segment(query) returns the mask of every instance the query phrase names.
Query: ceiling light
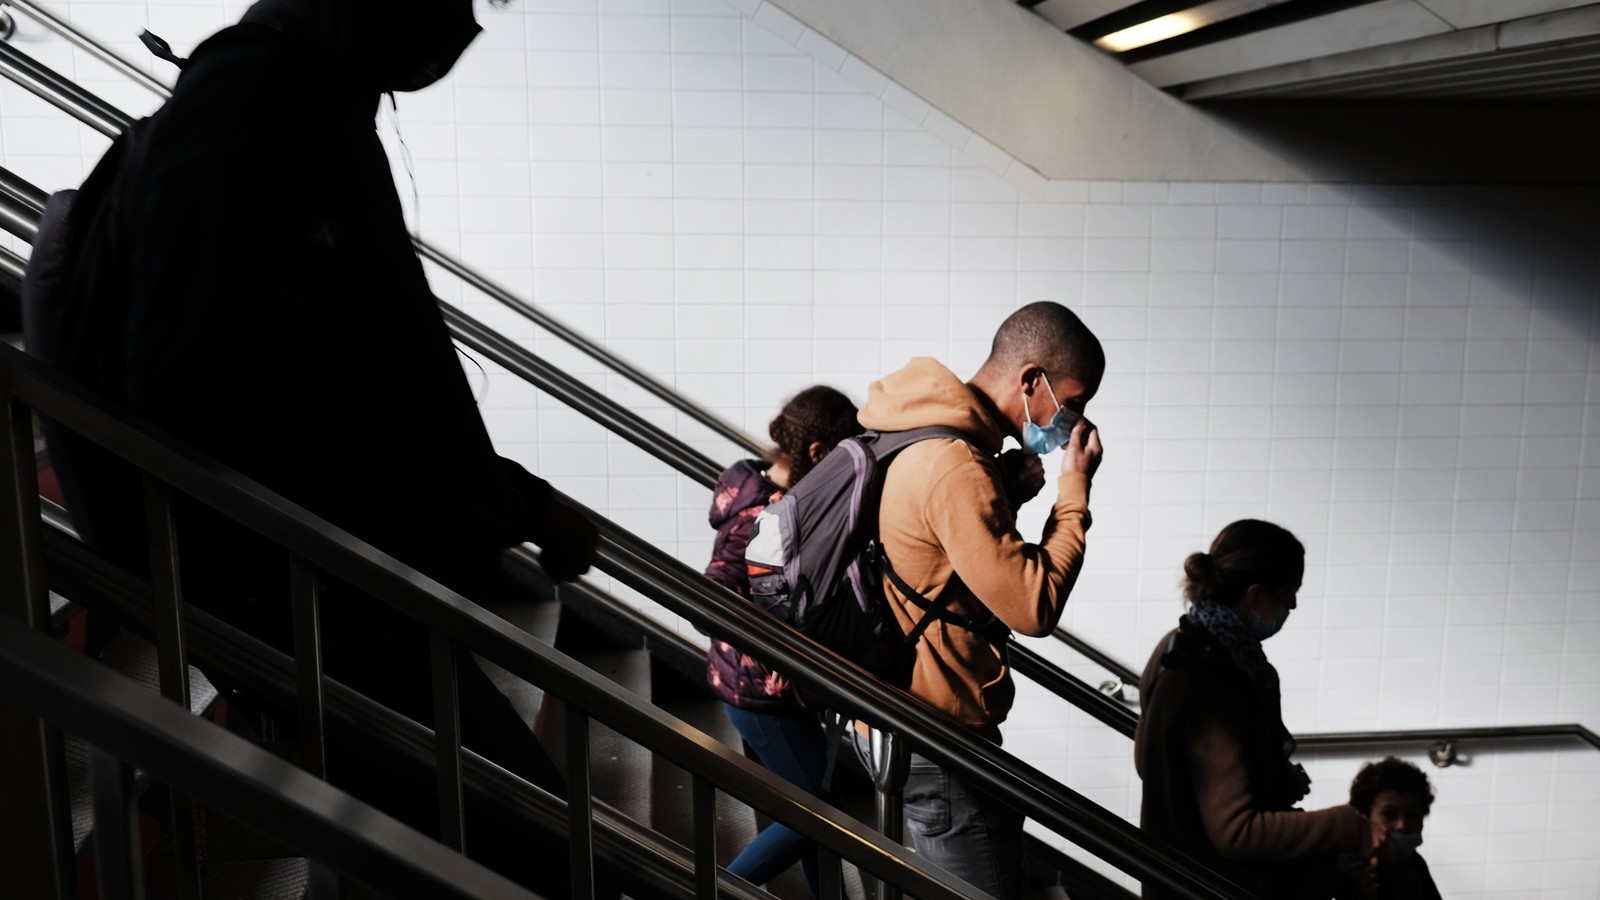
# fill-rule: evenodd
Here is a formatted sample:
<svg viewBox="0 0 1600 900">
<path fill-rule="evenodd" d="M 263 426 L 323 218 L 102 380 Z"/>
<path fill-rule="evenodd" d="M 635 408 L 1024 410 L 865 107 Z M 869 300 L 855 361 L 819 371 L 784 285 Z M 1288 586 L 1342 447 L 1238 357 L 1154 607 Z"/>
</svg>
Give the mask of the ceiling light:
<svg viewBox="0 0 1600 900">
<path fill-rule="evenodd" d="M 1113 53 L 1119 53 L 1169 39 L 1240 15 L 1276 5 L 1285 0 L 1211 0 L 1184 11 L 1161 16 L 1103 36 L 1093 41 L 1096 46 Z"/>
</svg>

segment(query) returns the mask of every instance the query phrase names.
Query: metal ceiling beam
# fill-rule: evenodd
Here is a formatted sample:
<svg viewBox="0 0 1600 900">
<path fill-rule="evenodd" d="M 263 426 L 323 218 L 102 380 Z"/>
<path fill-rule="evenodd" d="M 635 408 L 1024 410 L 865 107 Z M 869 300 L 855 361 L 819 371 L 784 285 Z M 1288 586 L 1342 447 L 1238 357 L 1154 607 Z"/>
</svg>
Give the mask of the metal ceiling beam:
<svg viewBox="0 0 1600 900">
<path fill-rule="evenodd" d="M 1600 40 L 1600 6 L 1591 6 L 1321 57 L 1303 61 L 1195 81 L 1176 89 L 1175 93 L 1188 100 L 1225 98 L 1373 96 L 1368 89 L 1377 84 L 1409 78 L 1420 83 L 1447 77 L 1461 78 L 1464 84 L 1473 74 L 1491 68 L 1505 72 L 1522 65 L 1585 64 L 1592 54 L 1588 45 Z"/>
</svg>

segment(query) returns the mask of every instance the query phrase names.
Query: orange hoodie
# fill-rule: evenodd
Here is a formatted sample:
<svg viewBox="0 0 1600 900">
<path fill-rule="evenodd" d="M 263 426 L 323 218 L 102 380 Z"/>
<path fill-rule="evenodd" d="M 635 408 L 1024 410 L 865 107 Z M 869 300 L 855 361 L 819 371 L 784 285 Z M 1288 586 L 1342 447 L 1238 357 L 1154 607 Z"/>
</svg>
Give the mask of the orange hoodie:
<svg viewBox="0 0 1600 900">
<path fill-rule="evenodd" d="M 1079 473 L 1062 473 L 1056 502 L 1039 544 L 1028 544 L 1018 532 L 994 458 L 1000 451 L 1005 432 L 969 387 L 935 359 L 921 357 L 872 385 L 858 421 L 869 430 L 896 431 L 932 425 L 952 426 L 971 436 L 973 443 L 949 439 L 928 439 L 902 450 L 886 471 L 880 510 L 880 541 L 897 574 L 930 601 L 949 595 L 948 608 L 960 615 L 982 617 L 986 608 L 1017 633 L 1038 637 L 1052 632 L 1082 565 L 1088 524 L 1088 477 Z M 919 644 L 910 692 L 959 722 L 996 742 L 1015 695 L 1003 648 L 962 627 L 933 621 Z M 923 610 L 904 599 L 886 578 L 884 588 L 901 626 L 909 631 L 922 617 Z"/>
</svg>

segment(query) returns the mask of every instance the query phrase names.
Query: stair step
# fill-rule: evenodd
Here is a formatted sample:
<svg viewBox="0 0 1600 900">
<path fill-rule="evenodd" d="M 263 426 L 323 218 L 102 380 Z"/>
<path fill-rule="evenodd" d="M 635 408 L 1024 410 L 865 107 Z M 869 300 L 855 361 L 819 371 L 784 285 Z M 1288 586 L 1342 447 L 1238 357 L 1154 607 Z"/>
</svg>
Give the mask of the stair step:
<svg viewBox="0 0 1600 900">
<path fill-rule="evenodd" d="M 598 722 L 590 720 L 589 758 L 593 796 L 642 824 L 649 822 L 651 753 L 641 745 Z M 650 668 L 649 654 L 643 650 L 597 650 L 570 654 L 576 660 L 639 696 L 639 703 L 648 703 Z M 555 698 L 551 698 L 544 706 L 537 731 L 558 764 L 566 768 L 565 749 L 566 720 L 565 705 Z"/>
<path fill-rule="evenodd" d="M 309 878 L 308 861 L 302 858 L 281 858 L 208 863 L 202 866 L 201 875 L 205 900 L 299 900 L 306 897 Z"/>
<path fill-rule="evenodd" d="M 70 734 L 64 737 L 66 771 L 75 853 L 83 850 L 93 827 L 93 804 L 89 773 L 90 748 L 86 742 Z M 114 639 L 101 655 L 101 662 L 153 692 L 159 689 L 156 647 L 125 631 Z M 215 701 L 219 692 L 200 671 L 191 666 L 188 670 L 191 696 L 190 709 L 193 714 L 200 715 Z"/>
<path fill-rule="evenodd" d="M 692 777 L 688 772 L 658 756 L 652 761 L 651 784 L 651 825 L 658 832 L 686 846 L 694 846 L 692 802 L 693 796 Z M 657 704 L 662 710 L 738 751 L 742 749 L 742 742 L 717 700 L 702 697 L 697 699 L 676 697 L 658 699 Z M 716 838 L 719 864 L 727 865 L 757 833 L 755 816 L 746 804 L 719 790 L 716 805 Z"/>
<path fill-rule="evenodd" d="M 552 600 L 486 605 L 488 609 L 547 644 L 554 644 L 561 615 L 561 604 Z M 512 705 L 530 728 L 535 728 L 544 697 L 543 690 L 482 657 L 474 655 L 474 659 L 499 690 L 508 697 Z"/>
</svg>

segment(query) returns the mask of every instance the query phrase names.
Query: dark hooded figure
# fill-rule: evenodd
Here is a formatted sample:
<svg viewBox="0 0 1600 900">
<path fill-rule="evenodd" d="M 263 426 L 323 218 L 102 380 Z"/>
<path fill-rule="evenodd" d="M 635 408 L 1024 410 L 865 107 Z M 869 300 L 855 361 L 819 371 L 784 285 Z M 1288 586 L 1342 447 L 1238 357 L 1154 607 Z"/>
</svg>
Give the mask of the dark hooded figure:
<svg viewBox="0 0 1600 900">
<path fill-rule="evenodd" d="M 424 88 L 448 71 L 479 30 L 469 0 L 261 0 L 235 25 L 205 40 L 188 60 L 171 99 L 141 126 L 122 171 L 119 197 L 125 309 L 113 315 L 121 401 L 144 419 L 475 600 L 497 589 L 494 572 L 501 550 L 527 540 L 539 545 L 548 574 L 567 581 L 589 568 L 596 530 L 579 512 L 553 499 L 549 485 L 495 453 L 407 229 L 373 117 L 384 93 Z M 195 504 L 178 508 L 185 597 L 282 647 L 287 646 L 286 554 Z M 327 674 L 426 724 L 432 721 L 427 633 L 383 604 L 330 582 L 322 594 Z M 560 775 L 508 701 L 463 653 L 460 680 L 464 745 L 548 789 L 560 790 Z M 426 830 L 436 827 L 437 807 L 426 787 L 398 787 L 364 763 L 332 754 L 329 780 Z M 477 828 L 469 806 L 466 846 L 493 866 L 549 891 L 538 875 L 567 869 L 535 852 L 544 839 L 496 824 Z M 90 490 L 74 513 L 126 560 L 143 552 L 138 512 L 128 521 Z"/>
</svg>

